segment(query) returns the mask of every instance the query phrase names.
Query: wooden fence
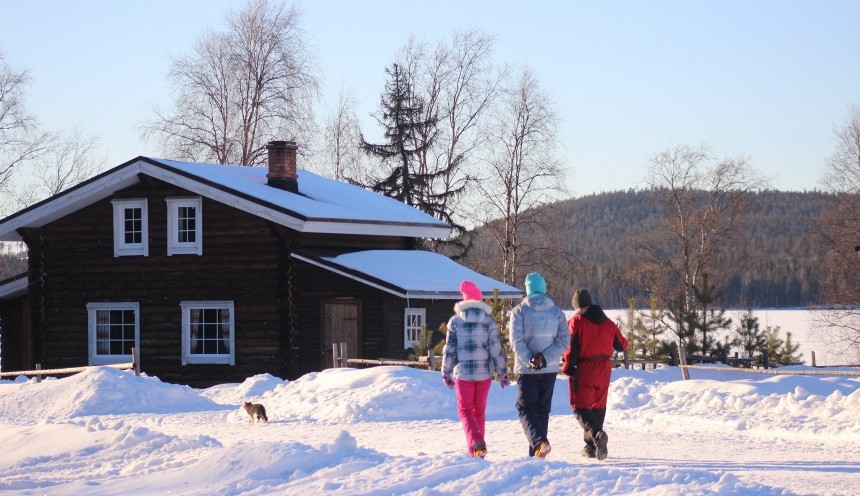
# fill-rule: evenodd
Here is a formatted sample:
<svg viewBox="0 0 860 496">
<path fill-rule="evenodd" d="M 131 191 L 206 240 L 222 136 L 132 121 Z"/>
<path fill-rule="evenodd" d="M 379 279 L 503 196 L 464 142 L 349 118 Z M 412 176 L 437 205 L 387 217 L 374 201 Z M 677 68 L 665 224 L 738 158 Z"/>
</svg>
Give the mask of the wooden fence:
<svg viewBox="0 0 860 496">
<path fill-rule="evenodd" d="M 629 369 L 638 365 L 644 370 L 648 364 L 654 367 L 660 364 L 678 366 L 684 380 L 689 380 L 689 370 L 701 370 L 726 371 L 778 375 L 807 375 L 860 377 L 860 371 L 846 371 L 826 370 L 823 366 L 818 370 L 785 370 L 777 368 L 772 368 L 765 354 L 760 358 L 727 357 L 724 362 L 716 358 L 698 355 L 688 355 L 681 345 L 681 352 L 669 359 L 629 359 L 626 351 L 621 359 L 613 359 L 613 366 Z M 346 343 L 333 343 L 333 361 L 334 367 L 362 366 L 404 366 L 436 370 L 437 366 L 441 366 L 441 357 L 436 356 L 431 349 L 426 356 L 421 357 L 416 361 L 382 358 L 376 359 L 366 359 L 346 358 L 347 354 Z M 733 367 L 729 368 L 712 365 L 705 365 L 701 363 L 724 363 Z M 512 366 L 513 358 L 508 356 L 508 366 Z M 813 367 L 815 359 L 813 354 Z M 753 368 L 757 366 L 764 368 Z"/>
<path fill-rule="evenodd" d="M 4 372 L 0 372 L 0 378 L 6 377 L 31 376 L 36 377 L 37 382 L 41 382 L 42 376 L 74 374 L 79 373 L 98 366 L 88 366 L 54 369 L 42 369 L 40 364 L 36 364 L 36 370 Z M 124 370 L 133 370 L 136 376 L 140 376 L 140 367 L 138 354 L 136 349 L 132 347 L 132 362 L 128 363 L 112 364 L 102 366 Z"/>
</svg>

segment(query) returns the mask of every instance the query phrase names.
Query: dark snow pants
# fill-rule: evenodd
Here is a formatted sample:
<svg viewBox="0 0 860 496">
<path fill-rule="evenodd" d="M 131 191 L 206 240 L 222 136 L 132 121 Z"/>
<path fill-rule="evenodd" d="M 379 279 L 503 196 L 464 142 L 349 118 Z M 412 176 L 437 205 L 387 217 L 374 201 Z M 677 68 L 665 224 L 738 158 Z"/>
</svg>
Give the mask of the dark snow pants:
<svg viewBox="0 0 860 496">
<path fill-rule="evenodd" d="M 606 413 L 606 408 L 582 409 L 574 409 L 575 416 L 583 429 L 583 438 L 586 445 L 593 450 L 596 448 L 595 437 L 597 433 L 603 430 L 604 421 Z"/>
<path fill-rule="evenodd" d="M 518 378 L 518 390 L 516 404 L 520 422 L 529 443 L 529 456 L 534 456 L 537 445 L 543 441 L 547 441 L 549 414 L 551 410 L 552 397 L 557 375 L 554 371 L 553 373 L 528 374 L 521 374 Z"/>
<path fill-rule="evenodd" d="M 584 432 L 583 437 L 586 445 L 592 449 L 596 447 L 594 439 L 597 433 L 603 430 L 611 371 L 611 362 L 607 360 L 597 360 L 585 361 L 578 364 L 575 376 L 570 378 L 569 387 L 570 403 L 576 417 Z"/>
</svg>

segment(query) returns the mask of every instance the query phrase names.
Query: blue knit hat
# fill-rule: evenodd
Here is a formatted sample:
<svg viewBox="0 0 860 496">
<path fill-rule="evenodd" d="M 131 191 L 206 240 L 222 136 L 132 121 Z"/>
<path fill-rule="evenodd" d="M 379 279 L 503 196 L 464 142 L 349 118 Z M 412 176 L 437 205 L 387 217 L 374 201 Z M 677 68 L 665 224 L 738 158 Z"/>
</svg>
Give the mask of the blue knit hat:
<svg viewBox="0 0 860 496">
<path fill-rule="evenodd" d="M 535 293 L 544 294 L 546 293 L 546 283 L 542 276 L 538 272 L 534 272 L 527 275 L 525 279 L 525 285 L 527 296 L 530 296 Z"/>
</svg>

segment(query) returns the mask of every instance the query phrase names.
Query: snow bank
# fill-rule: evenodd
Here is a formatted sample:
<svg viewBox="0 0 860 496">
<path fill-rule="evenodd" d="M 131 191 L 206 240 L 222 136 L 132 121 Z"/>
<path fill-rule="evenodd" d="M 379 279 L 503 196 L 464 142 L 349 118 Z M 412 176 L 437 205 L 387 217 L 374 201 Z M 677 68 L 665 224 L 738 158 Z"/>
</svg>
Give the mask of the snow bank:
<svg viewBox="0 0 860 496">
<path fill-rule="evenodd" d="M 709 371 L 708 378 L 665 382 L 654 378 L 672 379 L 666 369 L 651 372 L 615 370 L 614 374 L 622 376 L 612 382 L 610 390 L 610 406 L 614 418 L 644 426 L 671 418 L 687 417 L 697 425 L 709 423 L 724 429 L 760 431 L 772 435 L 838 436 L 844 440 L 860 440 L 860 425 L 856 420 L 860 414 L 860 379 L 834 376 L 771 376 L 738 372 L 727 367 L 727 372 Z M 691 370 L 692 377 L 702 375 L 703 371 Z"/>
<path fill-rule="evenodd" d="M 218 404 L 233 405 L 240 405 L 245 401 L 257 402 L 261 396 L 277 387 L 288 384 L 289 382 L 276 377 L 270 374 L 261 374 L 248 378 L 240 384 L 223 384 L 214 386 L 203 390 L 200 394 Z"/>
<path fill-rule="evenodd" d="M 44 381 L 40 383 L 33 381 L 18 383 L 0 384 L 0 420 L 12 423 L 28 423 L 93 415 L 140 413 L 172 413 L 221 409 L 218 405 L 200 395 L 198 391 L 186 386 L 163 383 L 156 378 L 136 376 L 129 371 L 122 371 L 107 367 L 95 367 L 66 378 Z"/>
<path fill-rule="evenodd" d="M 272 417 L 307 419 L 338 422 L 435 419 L 456 417 L 456 402 L 453 392 L 443 386 L 439 373 L 402 367 L 384 366 L 365 369 L 328 369 L 321 372 L 308 374 L 289 384 L 277 387 L 271 392 L 264 395 L 262 401 Z"/>
</svg>

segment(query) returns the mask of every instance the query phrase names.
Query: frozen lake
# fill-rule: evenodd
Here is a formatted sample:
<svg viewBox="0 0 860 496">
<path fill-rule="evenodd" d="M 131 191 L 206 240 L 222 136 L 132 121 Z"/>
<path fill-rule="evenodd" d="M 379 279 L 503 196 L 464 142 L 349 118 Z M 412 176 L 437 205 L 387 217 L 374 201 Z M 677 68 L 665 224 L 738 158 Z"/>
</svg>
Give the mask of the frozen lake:
<svg viewBox="0 0 860 496">
<path fill-rule="evenodd" d="M 767 310 L 755 310 L 754 314 L 758 317 L 760 326 L 764 330 L 767 326 L 780 328 L 780 338 L 785 339 L 785 332 L 792 332 L 792 341 L 799 344 L 803 360 L 807 365 L 811 365 L 811 352 L 815 351 L 816 365 L 841 365 L 854 364 L 858 362 L 857 357 L 838 349 L 832 344 L 828 343 L 822 332 L 814 328 L 814 313 L 808 310 L 794 309 L 771 309 Z M 607 315 L 618 323 L 619 319 L 626 320 L 627 310 L 612 309 L 606 311 Z M 737 326 L 738 316 L 745 312 L 738 310 L 731 310 L 726 312 L 732 319 L 732 327 Z"/>
</svg>

